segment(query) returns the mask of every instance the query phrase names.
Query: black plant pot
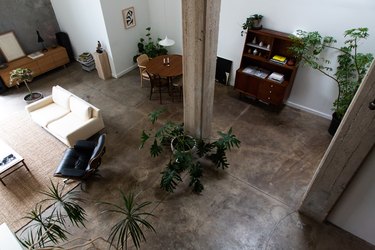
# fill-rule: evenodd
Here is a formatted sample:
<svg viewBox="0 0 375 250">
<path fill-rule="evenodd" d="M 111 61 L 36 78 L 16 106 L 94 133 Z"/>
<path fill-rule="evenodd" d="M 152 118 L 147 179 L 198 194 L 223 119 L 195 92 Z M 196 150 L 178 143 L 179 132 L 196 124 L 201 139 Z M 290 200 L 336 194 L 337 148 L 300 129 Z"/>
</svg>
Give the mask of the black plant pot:
<svg viewBox="0 0 375 250">
<path fill-rule="evenodd" d="M 24 101 L 28 104 L 29 104 L 36 101 L 41 99 L 43 98 L 43 94 L 38 92 L 33 92 L 30 94 L 31 93 L 27 94 L 24 98 Z"/>
<path fill-rule="evenodd" d="M 336 132 L 341 122 L 341 119 L 338 118 L 336 113 L 335 111 L 332 115 L 332 119 L 328 130 L 329 134 L 331 134 L 333 137 Z"/>
</svg>

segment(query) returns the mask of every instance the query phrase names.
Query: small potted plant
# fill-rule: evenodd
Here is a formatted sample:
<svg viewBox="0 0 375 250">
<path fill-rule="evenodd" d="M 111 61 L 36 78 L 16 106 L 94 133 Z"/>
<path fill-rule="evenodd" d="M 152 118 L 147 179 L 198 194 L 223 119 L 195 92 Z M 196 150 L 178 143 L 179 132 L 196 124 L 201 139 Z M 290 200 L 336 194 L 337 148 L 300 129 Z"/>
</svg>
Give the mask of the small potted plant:
<svg viewBox="0 0 375 250">
<path fill-rule="evenodd" d="M 226 151 L 240 146 L 240 142 L 232 132 L 232 127 L 226 132 L 218 132 L 218 139 L 205 140 L 187 135 L 184 130 L 183 124 L 168 121 L 163 125 L 153 134 L 152 129 L 148 131 L 143 130 L 141 137 L 141 144 L 140 148 L 144 147 L 145 143 L 149 140 L 153 141 L 150 147 L 150 154 L 154 157 L 159 156 L 169 144 L 173 150 L 167 150 L 170 154 L 170 160 L 162 173 L 160 185 L 161 188 L 169 192 L 173 192 L 179 182 L 182 182 L 181 174 L 186 171 L 190 174 L 190 181 L 189 186 L 191 186 L 194 192 L 199 193 L 204 189 L 200 179 L 202 177 L 204 168 L 210 165 L 214 165 L 218 168 L 226 169 L 229 165 L 226 155 Z M 154 126 L 159 116 L 165 110 L 161 109 L 150 113 L 149 118 L 153 126 Z"/>
<path fill-rule="evenodd" d="M 300 30 L 297 31 L 297 36 L 292 36 L 292 45 L 289 49 L 299 61 L 317 70 L 321 73 L 330 78 L 335 82 L 338 88 L 338 95 L 333 104 L 333 111 L 331 124 L 328 130 L 331 135 L 334 135 L 357 90 L 366 74 L 374 56 L 370 53 L 358 53 L 358 47 L 362 40 L 369 36 L 367 28 L 356 28 L 345 31 L 344 35 L 347 39 L 342 47 L 335 46 L 336 41 L 333 37 L 329 36 L 322 37 L 318 32 L 308 32 Z M 337 61 L 338 65 L 335 69 L 330 66 L 330 60 L 324 57 L 330 51 L 337 51 Z"/>
<path fill-rule="evenodd" d="M 243 31 L 241 31 L 241 37 L 249 28 L 252 29 L 253 29 L 257 30 L 262 28 L 261 21 L 263 17 L 264 16 L 259 14 L 256 14 L 252 15 L 245 20 L 247 21 L 242 24 Z"/>
<path fill-rule="evenodd" d="M 23 82 L 27 88 L 29 92 L 24 98 L 25 102 L 28 104 L 40 99 L 44 97 L 43 96 L 42 93 L 36 92 L 32 92 L 28 85 L 28 82 L 31 82 L 33 78 L 33 71 L 27 68 L 18 68 L 16 69 L 11 71 L 10 74 L 10 83 L 11 85 L 15 84 L 20 85 L 21 82 Z"/>
<path fill-rule="evenodd" d="M 137 43 L 138 50 L 138 54 L 133 57 L 133 61 L 136 62 L 137 57 L 142 54 L 147 54 L 149 58 L 153 58 L 160 55 L 165 55 L 168 53 L 167 49 L 159 44 L 160 38 L 157 39 L 157 41 L 154 41 L 151 36 L 151 27 L 147 27 L 149 28 L 146 28 L 147 33 L 146 34 L 146 38 L 140 38 L 138 44 Z"/>
</svg>

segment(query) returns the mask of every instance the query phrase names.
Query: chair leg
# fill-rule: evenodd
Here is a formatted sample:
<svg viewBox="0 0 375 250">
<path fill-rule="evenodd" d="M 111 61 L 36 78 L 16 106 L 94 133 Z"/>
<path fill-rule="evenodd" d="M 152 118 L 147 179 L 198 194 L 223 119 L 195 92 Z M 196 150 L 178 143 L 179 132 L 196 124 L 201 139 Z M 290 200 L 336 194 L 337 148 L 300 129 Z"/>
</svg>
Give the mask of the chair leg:
<svg viewBox="0 0 375 250">
<path fill-rule="evenodd" d="M 149 99 L 151 100 L 152 95 L 153 91 L 153 86 L 151 85 L 150 91 L 150 95 Z"/>
<path fill-rule="evenodd" d="M 143 88 L 143 77 L 141 75 L 141 88 Z"/>
<path fill-rule="evenodd" d="M 159 86 L 159 92 L 160 100 L 160 104 L 162 104 L 162 100 L 161 87 L 161 83 Z"/>
</svg>

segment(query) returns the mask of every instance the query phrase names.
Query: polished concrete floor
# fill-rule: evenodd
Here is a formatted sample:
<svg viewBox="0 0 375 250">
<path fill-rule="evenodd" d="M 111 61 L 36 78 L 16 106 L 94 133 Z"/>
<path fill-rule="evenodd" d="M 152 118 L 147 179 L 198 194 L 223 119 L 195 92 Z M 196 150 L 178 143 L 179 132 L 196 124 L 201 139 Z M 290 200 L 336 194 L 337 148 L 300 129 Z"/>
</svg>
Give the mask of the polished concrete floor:
<svg viewBox="0 0 375 250">
<path fill-rule="evenodd" d="M 95 71 L 89 73 L 81 70 L 78 64 L 73 64 L 65 69 L 59 69 L 34 80 L 31 86 L 34 91 L 40 91 L 47 95 L 51 93 L 51 86 L 57 84 L 62 86 L 96 106 L 102 110 L 107 132 L 107 151 L 100 169 L 101 177 L 95 178 L 87 182 L 82 197 L 86 199 L 85 206 L 89 221 L 86 229 L 71 229 L 74 238 L 93 239 L 100 236 L 106 238 L 111 227 L 116 221 L 117 217 L 100 214 L 101 209 L 95 204 L 99 201 L 119 202 L 119 190 L 139 192 L 140 201 L 152 201 L 150 208 L 156 217 L 150 219 L 157 232 L 146 232 L 147 242 L 142 244 L 142 249 L 374 249 L 374 247 L 346 232 L 329 224 L 318 224 L 297 213 L 298 206 L 318 164 L 331 139 L 327 132 L 329 121 L 305 112 L 288 107 L 278 110 L 273 109 L 245 98 L 241 99 L 231 87 L 216 84 L 213 123 L 213 137 L 218 130 L 226 130 L 231 127 L 241 142 L 241 148 L 231 151 L 228 155 L 230 166 L 227 170 L 209 168 L 204 170 L 202 181 L 205 188 L 201 195 L 193 194 L 188 185 L 189 180 L 185 175 L 184 180 L 173 194 L 166 193 L 159 188 L 160 174 L 168 160 L 167 156 L 155 159 L 150 157 L 146 149 L 139 150 L 139 140 L 142 129 L 148 126 L 147 116 L 149 112 L 161 106 L 167 109 L 161 120 L 183 121 L 183 102 L 173 102 L 165 95 L 165 104 L 160 105 L 155 94 L 153 101 L 148 99 L 150 85 L 141 88 L 137 69 L 120 78 L 105 81 L 98 78 Z M 13 89 L 0 96 L 0 111 L 2 115 L 24 108 L 23 97 L 27 89 L 23 88 Z"/>
</svg>

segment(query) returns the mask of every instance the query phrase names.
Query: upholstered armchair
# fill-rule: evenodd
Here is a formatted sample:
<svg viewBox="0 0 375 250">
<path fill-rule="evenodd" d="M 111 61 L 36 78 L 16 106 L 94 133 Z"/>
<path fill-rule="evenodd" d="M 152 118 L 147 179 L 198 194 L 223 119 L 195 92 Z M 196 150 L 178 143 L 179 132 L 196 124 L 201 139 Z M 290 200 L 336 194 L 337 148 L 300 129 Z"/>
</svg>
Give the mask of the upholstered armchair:
<svg viewBox="0 0 375 250">
<path fill-rule="evenodd" d="M 101 134 L 98 139 L 97 142 L 93 141 L 81 140 L 77 141 L 73 148 L 69 148 L 66 150 L 62 159 L 54 174 L 55 177 L 60 177 L 68 179 L 73 179 L 80 180 L 88 178 L 96 172 L 101 163 L 101 158 L 105 151 L 105 144 L 106 134 Z"/>
</svg>

